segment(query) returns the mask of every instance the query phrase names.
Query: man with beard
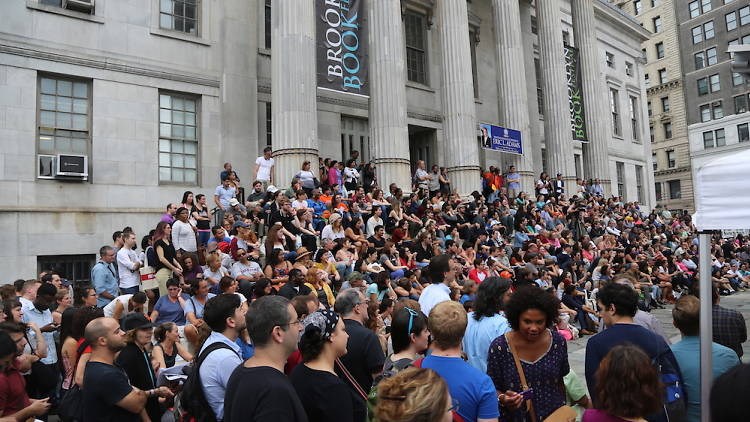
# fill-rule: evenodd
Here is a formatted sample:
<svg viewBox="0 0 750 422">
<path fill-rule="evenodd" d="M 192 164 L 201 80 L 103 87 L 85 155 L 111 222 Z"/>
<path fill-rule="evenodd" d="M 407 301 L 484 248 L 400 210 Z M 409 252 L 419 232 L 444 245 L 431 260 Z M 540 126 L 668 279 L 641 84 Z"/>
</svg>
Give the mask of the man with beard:
<svg viewBox="0 0 750 422">
<path fill-rule="evenodd" d="M 171 397 L 172 393 L 166 386 L 146 391 L 141 390 L 131 385 L 125 372 L 114 364 L 115 355 L 126 346 L 126 342 L 118 321 L 112 318 L 97 318 L 89 323 L 86 327 L 84 336 L 86 341 L 91 345 L 92 350 L 89 361 L 86 365 L 84 375 L 84 382 L 85 388 L 83 394 L 83 420 L 109 422 L 131 421 L 135 422 L 141 420 L 141 414 L 149 397 Z"/>
<path fill-rule="evenodd" d="M 289 271 L 289 282 L 287 283 L 279 290 L 278 295 L 282 296 L 290 300 L 297 296 L 309 295 L 312 291 L 309 287 L 305 285 L 305 277 L 300 270 L 295 268 Z"/>
</svg>

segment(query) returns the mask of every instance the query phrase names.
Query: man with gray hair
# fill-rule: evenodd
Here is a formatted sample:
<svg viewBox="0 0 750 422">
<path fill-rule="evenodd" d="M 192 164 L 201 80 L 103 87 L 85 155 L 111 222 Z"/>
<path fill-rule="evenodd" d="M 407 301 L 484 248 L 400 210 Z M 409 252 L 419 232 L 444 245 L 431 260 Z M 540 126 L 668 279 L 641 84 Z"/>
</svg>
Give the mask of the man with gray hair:
<svg viewBox="0 0 750 422">
<path fill-rule="evenodd" d="M 334 310 L 341 316 L 344 321 L 346 331 L 349 336 L 347 344 L 347 353 L 340 360 L 363 391 L 367 391 L 371 389 L 374 377 L 382 372 L 385 356 L 378 339 L 374 332 L 364 326 L 368 319 L 368 308 L 369 302 L 363 293 L 357 289 L 353 288 L 340 291 L 336 299 Z M 341 374 L 337 368 L 340 377 L 346 380 L 347 378 Z"/>
<path fill-rule="evenodd" d="M 106 245 L 100 248 L 100 258 L 96 265 L 91 269 L 91 280 L 98 296 L 97 301 L 97 306 L 102 308 L 108 304 L 118 296 L 119 292 L 119 279 L 117 275 L 117 271 L 113 264 L 116 258 L 116 254 L 113 247 Z"/>
</svg>

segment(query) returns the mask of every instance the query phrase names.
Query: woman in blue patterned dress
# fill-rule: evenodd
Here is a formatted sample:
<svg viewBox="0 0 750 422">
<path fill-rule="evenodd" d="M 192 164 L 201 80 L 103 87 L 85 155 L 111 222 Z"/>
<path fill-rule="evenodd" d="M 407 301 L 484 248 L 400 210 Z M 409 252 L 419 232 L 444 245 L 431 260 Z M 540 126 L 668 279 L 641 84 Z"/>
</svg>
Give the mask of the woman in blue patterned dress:
<svg viewBox="0 0 750 422">
<path fill-rule="evenodd" d="M 505 305 L 505 313 L 512 330 L 494 340 L 490 346 L 487 363 L 487 372 L 493 381 L 497 391 L 502 419 L 507 422 L 540 422 L 564 404 L 566 400 L 563 378 L 569 371 L 566 341 L 552 328 L 559 315 L 559 301 L 554 294 L 549 293 L 535 286 L 526 286 L 518 289 Z M 515 364 L 513 353 L 517 353 L 526 378 L 527 388 L 523 386 Z M 538 420 L 533 420 L 530 409 L 532 405 Z"/>
</svg>

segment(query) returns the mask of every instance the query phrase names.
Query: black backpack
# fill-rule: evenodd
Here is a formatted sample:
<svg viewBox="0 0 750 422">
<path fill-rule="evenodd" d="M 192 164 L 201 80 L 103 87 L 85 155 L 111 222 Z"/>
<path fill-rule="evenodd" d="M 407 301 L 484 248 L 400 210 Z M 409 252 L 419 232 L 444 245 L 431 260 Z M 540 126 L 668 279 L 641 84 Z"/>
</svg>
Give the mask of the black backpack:
<svg viewBox="0 0 750 422">
<path fill-rule="evenodd" d="M 181 391 L 175 399 L 175 404 L 176 420 L 186 422 L 216 422 L 216 416 L 205 397 L 202 386 L 199 369 L 201 365 L 208 355 L 212 352 L 219 349 L 228 349 L 234 351 L 228 345 L 221 341 L 218 341 L 209 345 L 199 355 L 192 366 L 186 365 L 183 371 L 187 376 Z"/>
</svg>

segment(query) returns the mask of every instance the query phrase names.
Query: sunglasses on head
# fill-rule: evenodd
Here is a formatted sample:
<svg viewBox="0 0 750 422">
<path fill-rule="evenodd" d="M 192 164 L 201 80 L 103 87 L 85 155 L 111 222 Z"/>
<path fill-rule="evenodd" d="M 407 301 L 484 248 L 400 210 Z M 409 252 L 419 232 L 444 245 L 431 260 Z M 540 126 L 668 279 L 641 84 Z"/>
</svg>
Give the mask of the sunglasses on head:
<svg viewBox="0 0 750 422">
<path fill-rule="evenodd" d="M 418 316 L 418 312 L 408 307 L 403 308 L 409 313 L 409 319 L 408 326 L 407 335 L 410 335 L 412 330 L 414 317 Z"/>
</svg>

